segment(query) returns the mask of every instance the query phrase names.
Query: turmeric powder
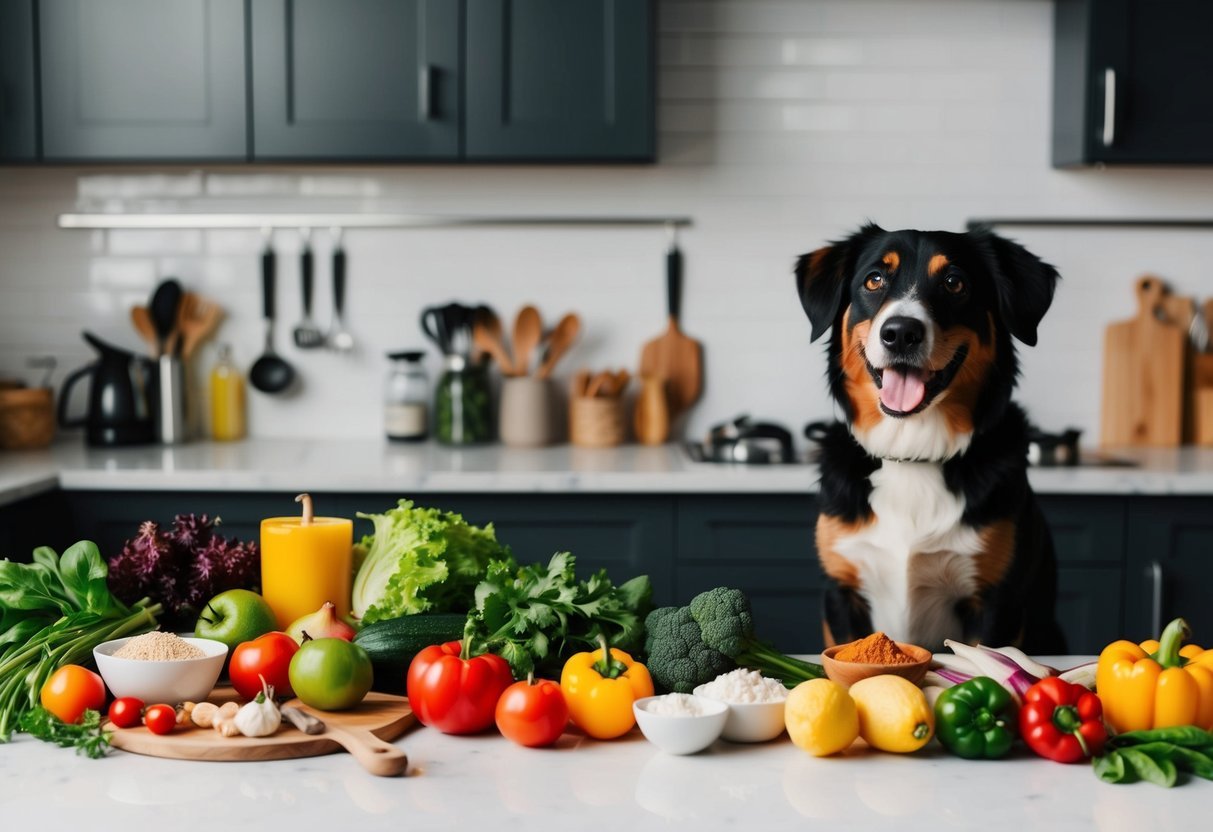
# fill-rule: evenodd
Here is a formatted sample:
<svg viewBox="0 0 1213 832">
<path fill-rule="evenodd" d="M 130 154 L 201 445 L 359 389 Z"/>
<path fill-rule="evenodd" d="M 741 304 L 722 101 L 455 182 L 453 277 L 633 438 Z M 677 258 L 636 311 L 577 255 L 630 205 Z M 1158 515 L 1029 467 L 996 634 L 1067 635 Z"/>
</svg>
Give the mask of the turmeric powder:
<svg viewBox="0 0 1213 832">
<path fill-rule="evenodd" d="M 893 665 L 914 663 L 915 659 L 901 650 L 894 641 L 890 639 L 882 632 L 877 632 L 845 646 L 834 655 L 835 660 L 858 663 Z"/>
</svg>

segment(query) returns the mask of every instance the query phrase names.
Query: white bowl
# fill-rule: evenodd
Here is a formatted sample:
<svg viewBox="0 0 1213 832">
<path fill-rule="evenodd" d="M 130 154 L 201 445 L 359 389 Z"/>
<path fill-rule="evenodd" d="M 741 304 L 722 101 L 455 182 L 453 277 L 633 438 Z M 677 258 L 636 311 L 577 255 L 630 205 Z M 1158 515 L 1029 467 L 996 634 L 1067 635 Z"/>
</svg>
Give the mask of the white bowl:
<svg viewBox="0 0 1213 832">
<path fill-rule="evenodd" d="M 175 704 L 185 701 L 203 701 L 209 696 L 222 670 L 228 650 L 227 645 L 215 640 L 185 636 L 183 640 L 203 651 L 205 655 L 200 658 L 172 661 L 152 661 L 118 658 L 111 655 L 128 642 L 130 637 L 107 641 L 94 648 L 93 654 L 102 678 L 115 697 L 134 696 L 149 705 L 158 703 Z"/>
<path fill-rule="evenodd" d="M 733 742 L 744 743 L 755 743 L 764 742 L 777 738 L 785 729 L 784 711 L 786 699 L 773 702 L 741 703 L 724 703 L 728 710 L 728 718 L 722 732 L 723 739 Z M 704 694 L 702 690 L 705 686 L 701 685 L 693 690 L 694 695 L 714 701 L 718 701 Z"/>
<path fill-rule="evenodd" d="M 667 753 L 678 755 L 694 754 L 710 746 L 722 733 L 729 711 L 723 703 L 701 697 L 696 697 L 704 713 L 700 715 L 677 716 L 654 713 L 648 710 L 648 704 L 665 697 L 659 696 L 643 697 L 633 703 L 633 710 L 642 733 L 651 742 Z"/>
</svg>

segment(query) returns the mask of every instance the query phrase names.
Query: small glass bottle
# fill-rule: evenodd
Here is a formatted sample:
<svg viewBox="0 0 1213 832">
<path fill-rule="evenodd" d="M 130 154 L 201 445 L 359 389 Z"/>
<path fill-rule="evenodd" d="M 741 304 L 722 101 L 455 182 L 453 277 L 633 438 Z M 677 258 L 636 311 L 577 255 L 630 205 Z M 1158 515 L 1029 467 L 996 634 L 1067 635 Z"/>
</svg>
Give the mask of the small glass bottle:
<svg viewBox="0 0 1213 832">
<path fill-rule="evenodd" d="M 388 440 L 416 442 L 424 440 L 428 434 L 429 380 L 422 363 L 426 353 L 419 351 L 405 351 L 387 354 L 392 363 L 386 382 L 384 420 L 385 432 Z"/>
<path fill-rule="evenodd" d="M 210 374 L 211 422 L 212 438 L 217 441 L 230 441 L 243 439 L 246 434 L 246 412 L 245 383 L 242 375 L 233 362 L 230 345 L 220 344 L 218 359 Z"/>
</svg>

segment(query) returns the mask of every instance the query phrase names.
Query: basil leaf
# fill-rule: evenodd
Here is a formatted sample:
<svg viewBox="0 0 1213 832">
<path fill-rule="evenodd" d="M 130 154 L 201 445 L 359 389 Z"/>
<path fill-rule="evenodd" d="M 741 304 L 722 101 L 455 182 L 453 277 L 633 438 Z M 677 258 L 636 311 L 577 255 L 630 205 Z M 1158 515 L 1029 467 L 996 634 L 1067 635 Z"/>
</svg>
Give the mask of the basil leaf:
<svg viewBox="0 0 1213 832">
<path fill-rule="evenodd" d="M 1209 746 L 1213 741 L 1213 733 L 1194 726 L 1179 726 L 1148 730 L 1133 731 L 1114 736 L 1110 739 L 1109 744 L 1116 748 L 1139 745 L 1147 743 L 1164 742 L 1186 747 L 1199 748 Z"/>
<path fill-rule="evenodd" d="M 1163 787 L 1168 788 L 1174 785 L 1177 777 L 1177 770 L 1174 763 L 1164 757 L 1155 758 L 1137 748 L 1123 748 L 1119 752 L 1124 759 L 1127 765 L 1132 766 L 1135 772 L 1141 779 Z"/>
<path fill-rule="evenodd" d="M 1093 767 L 1096 775 L 1100 780 L 1110 783 L 1117 783 L 1132 782 L 1131 771 L 1126 766 L 1123 758 L 1118 751 L 1111 751 L 1103 756 L 1095 758 Z"/>
<path fill-rule="evenodd" d="M 1193 749 L 1174 746 L 1172 753 L 1172 759 L 1179 768 L 1201 778 L 1213 780 L 1213 758 Z"/>
<path fill-rule="evenodd" d="M 59 565 L 59 575 L 64 585 L 73 596 L 78 608 L 106 612 L 114 603 L 106 583 L 108 569 L 95 543 L 88 541 L 79 541 L 64 552 Z"/>
<path fill-rule="evenodd" d="M 57 573 L 43 563 L 19 564 L 0 559 L 0 604 L 16 610 L 57 610 L 64 614 L 74 609 L 63 588 Z"/>
</svg>

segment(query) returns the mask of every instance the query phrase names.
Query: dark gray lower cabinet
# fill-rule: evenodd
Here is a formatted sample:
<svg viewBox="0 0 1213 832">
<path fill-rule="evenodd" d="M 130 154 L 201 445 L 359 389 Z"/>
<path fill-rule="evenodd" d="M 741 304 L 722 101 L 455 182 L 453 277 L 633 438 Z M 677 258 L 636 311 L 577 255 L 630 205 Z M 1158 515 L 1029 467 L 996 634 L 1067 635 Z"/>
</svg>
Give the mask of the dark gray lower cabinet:
<svg viewBox="0 0 1213 832">
<path fill-rule="evenodd" d="M 1135 640 L 1158 637 L 1161 628 L 1173 618 L 1182 616 L 1192 629 L 1197 643 L 1208 645 L 1213 639 L 1213 497 L 1183 497 L 1143 498 L 1130 501 L 1128 542 L 1124 578 L 1126 609 L 1126 636 Z"/>
<path fill-rule="evenodd" d="M 460 93 L 460 3 L 449 0 L 360 0 L 353 2 L 326 0 L 251 0 L 253 159 L 363 160 L 454 159 L 459 155 Z"/>
<path fill-rule="evenodd" d="M 651 161 L 655 154 L 652 0 L 612 0 L 605 2 L 558 0 L 466 0 L 466 77 L 465 158 L 472 160 L 582 160 Z"/>
<path fill-rule="evenodd" d="M 0 161 L 33 161 L 37 155 L 37 123 L 34 36 L 34 0 L 0 0 Z"/>
<path fill-rule="evenodd" d="M 98 160 L 245 160 L 247 156 L 245 70 L 244 2 L 235 0 L 39 0 L 43 158 L 47 161 Z"/>
<path fill-rule="evenodd" d="M 684 603 L 697 593 L 723 584 L 743 589 L 753 600 L 758 633 L 786 652 L 816 652 L 822 648 L 821 601 L 825 581 L 818 564 L 814 542 L 816 504 L 812 495 L 694 495 L 426 494 L 418 502 L 459 512 L 475 524 L 494 523 L 499 537 L 524 562 L 547 560 L 556 550 L 574 552 L 581 575 L 603 567 L 617 581 L 645 572 L 651 576 L 657 604 Z M 1173 616 L 1185 615 L 1198 635 L 1213 633 L 1213 608 L 1208 587 L 1213 585 L 1213 498 L 1050 496 L 1040 498 L 1058 551 L 1058 616 L 1073 653 L 1095 653 L 1117 637 L 1145 638 Z M 96 540 L 106 555 L 114 555 L 145 519 L 168 524 L 177 512 L 205 512 L 222 517 L 225 535 L 257 540 L 261 518 L 296 513 L 292 494 L 205 492 L 179 493 L 72 492 L 59 492 L 0 509 L 0 555 L 26 559 L 35 544 L 63 548 L 81 537 Z M 316 494 L 318 512 L 339 516 L 384 511 L 395 504 L 395 494 Z M 355 535 L 370 532 L 370 523 L 358 520 Z"/>
</svg>

